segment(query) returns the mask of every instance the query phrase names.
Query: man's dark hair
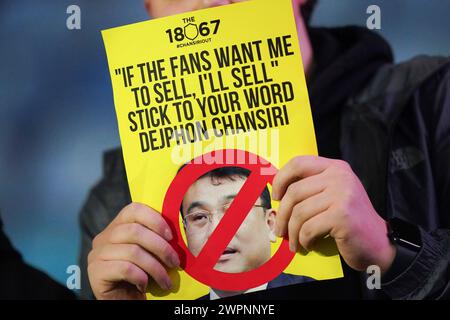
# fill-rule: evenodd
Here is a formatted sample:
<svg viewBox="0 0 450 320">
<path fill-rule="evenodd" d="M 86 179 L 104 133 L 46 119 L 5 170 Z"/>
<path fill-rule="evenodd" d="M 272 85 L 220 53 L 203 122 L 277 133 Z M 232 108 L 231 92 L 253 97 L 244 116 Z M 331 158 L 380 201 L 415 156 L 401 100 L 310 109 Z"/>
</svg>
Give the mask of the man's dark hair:
<svg viewBox="0 0 450 320">
<path fill-rule="evenodd" d="M 312 14 L 316 6 L 317 2 L 317 0 L 308 0 L 301 8 L 301 13 L 306 24 L 307 25 L 309 25 Z"/>
<path fill-rule="evenodd" d="M 223 179 L 228 179 L 234 181 L 235 177 L 247 178 L 251 174 L 250 170 L 240 167 L 234 166 L 229 167 L 223 167 L 212 170 L 206 173 L 197 179 L 198 180 L 207 177 L 211 178 L 213 181 Z M 261 194 L 262 206 L 267 209 L 271 209 L 271 200 L 270 193 L 267 186 L 266 186 Z M 178 172 L 183 169 L 187 165 L 185 164 L 179 168 Z M 181 207 L 180 212 L 182 213 Z"/>
</svg>

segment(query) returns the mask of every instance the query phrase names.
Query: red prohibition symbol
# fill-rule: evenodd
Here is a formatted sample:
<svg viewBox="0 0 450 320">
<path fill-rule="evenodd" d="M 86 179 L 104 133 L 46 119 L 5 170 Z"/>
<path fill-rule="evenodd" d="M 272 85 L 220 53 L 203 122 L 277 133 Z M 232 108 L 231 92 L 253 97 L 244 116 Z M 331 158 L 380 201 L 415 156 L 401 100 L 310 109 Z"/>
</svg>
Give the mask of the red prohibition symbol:
<svg viewBox="0 0 450 320">
<path fill-rule="evenodd" d="M 289 265 L 295 254 L 290 251 L 288 242 L 285 238 L 276 252 L 267 262 L 255 269 L 240 273 L 227 273 L 213 269 L 223 252 L 232 239 L 254 204 L 268 183 L 271 184 L 276 173 L 277 169 L 266 160 L 252 153 L 241 150 L 226 149 L 214 151 L 200 156 L 189 162 L 176 176 L 167 190 L 164 200 L 162 214 L 171 227 L 174 238 L 170 243 L 179 255 L 182 268 L 191 276 L 198 281 L 215 289 L 230 291 L 242 291 L 262 285 L 275 278 Z M 183 239 L 180 228 L 179 219 L 180 209 L 183 198 L 190 186 L 200 177 L 210 171 L 222 167 L 231 167 L 236 166 L 248 169 L 251 173 L 228 209 L 197 257 L 190 252 Z M 225 153 L 227 161 L 212 161 L 209 159 L 216 159 Z M 228 160 L 231 153 L 233 161 Z"/>
</svg>

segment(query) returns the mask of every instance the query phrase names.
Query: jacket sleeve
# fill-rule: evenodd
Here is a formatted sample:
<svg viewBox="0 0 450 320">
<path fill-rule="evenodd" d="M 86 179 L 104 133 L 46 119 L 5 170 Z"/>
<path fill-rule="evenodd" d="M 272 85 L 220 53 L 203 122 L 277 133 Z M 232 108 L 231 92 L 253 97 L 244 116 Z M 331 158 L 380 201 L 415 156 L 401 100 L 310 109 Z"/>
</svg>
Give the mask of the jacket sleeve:
<svg viewBox="0 0 450 320">
<path fill-rule="evenodd" d="M 450 299 L 450 67 L 449 64 L 428 80 L 417 97 L 422 105 L 427 106 L 432 113 L 429 130 L 430 146 L 434 178 L 435 191 L 438 204 L 437 212 L 429 212 L 438 220 L 439 229 L 428 232 L 421 228 L 422 242 L 422 248 L 412 261 L 399 275 L 382 284 L 383 291 L 394 299 Z"/>
<path fill-rule="evenodd" d="M 87 257 L 92 248 L 92 241 L 96 235 L 103 231 L 115 217 L 121 209 L 131 201 L 129 193 L 121 150 L 117 149 L 105 153 L 103 163 L 103 175 L 101 179 L 90 191 L 86 201 L 82 208 L 79 216 L 79 220 L 81 232 L 81 248 L 79 257 L 79 261 L 81 272 L 81 288 L 80 297 L 83 299 L 93 299 L 94 297 L 89 283 L 87 271 Z"/>
<path fill-rule="evenodd" d="M 49 300 L 72 300 L 76 298 L 74 292 L 51 278 L 45 273 L 24 262 L 19 252 L 15 249 L 2 229 L 2 222 L 0 217 L 0 300 Z"/>
</svg>

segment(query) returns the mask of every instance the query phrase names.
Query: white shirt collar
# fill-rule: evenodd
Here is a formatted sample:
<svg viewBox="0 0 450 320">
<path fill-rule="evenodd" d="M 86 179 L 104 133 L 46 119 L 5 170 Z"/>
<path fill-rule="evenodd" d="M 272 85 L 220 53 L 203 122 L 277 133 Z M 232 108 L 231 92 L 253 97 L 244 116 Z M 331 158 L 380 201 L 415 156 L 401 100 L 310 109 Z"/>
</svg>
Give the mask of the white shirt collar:
<svg viewBox="0 0 450 320">
<path fill-rule="evenodd" d="M 262 290 L 266 290 L 268 285 L 268 283 L 266 283 L 262 285 L 254 288 L 249 289 L 243 292 L 228 292 L 227 291 L 226 296 L 221 297 L 211 288 L 209 296 L 210 296 L 210 300 L 214 300 L 235 295 L 242 294 L 259 291 Z"/>
</svg>

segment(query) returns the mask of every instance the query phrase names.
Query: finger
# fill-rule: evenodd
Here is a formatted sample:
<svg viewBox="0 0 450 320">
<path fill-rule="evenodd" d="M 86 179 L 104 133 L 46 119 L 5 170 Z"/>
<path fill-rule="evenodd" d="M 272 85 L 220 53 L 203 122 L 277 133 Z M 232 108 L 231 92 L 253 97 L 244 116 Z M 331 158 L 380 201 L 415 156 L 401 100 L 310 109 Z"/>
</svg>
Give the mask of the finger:
<svg viewBox="0 0 450 320">
<path fill-rule="evenodd" d="M 146 205 L 141 203 L 133 202 L 125 207 L 121 210 L 118 216 L 114 221 L 114 224 L 120 224 L 137 223 L 142 225 L 155 232 L 166 239 L 168 241 L 172 240 L 173 236 L 171 230 L 169 226 L 161 214 L 157 211 Z"/>
<path fill-rule="evenodd" d="M 127 261 L 134 264 L 144 271 L 154 279 L 162 289 L 168 290 L 172 287 L 172 283 L 167 271 L 161 263 L 154 257 L 139 246 L 134 244 L 113 244 L 103 247 L 102 249 L 98 254 L 97 259 L 105 261 Z"/>
<path fill-rule="evenodd" d="M 275 176 L 273 182 L 272 196 L 274 200 L 280 200 L 284 195 L 289 185 L 294 182 L 301 179 L 318 174 L 324 171 L 330 164 L 333 160 L 321 157 L 315 156 L 300 156 L 292 159 L 284 166 L 281 168 Z"/>
<path fill-rule="evenodd" d="M 315 242 L 320 239 L 331 233 L 334 225 L 333 219 L 330 218 L 330 211 L 328 210 L 320 214 L 316 215 L 304 223 L 303 224 L 300 230 L 298 239 L 301 246 L 309 251 L 313 248 Z"/>
<path fill-rule="evenodd" d="M 309 220 L 315 216 L 324 212 L 330 207 L 332 202 L 330 198 L 326 192 L 322 192 L 307 199 L 295 205 L 292 211 L 292 214 L 288 224 L 288 230 L 290 250 L 293 252 L 297 251 L 299 243 L 299 233 L 304 223 Z"/>
<path fill-rule="evenodd" d="M 136 223 L 129 224 L 122 224 L 117 226 L 111 234 L 110 237 L 109 242 L 115 244 L 135 244 L 140 246 L 158 258 L 166 265 L 171 268 L 179 266 L 180 261 L 176 252 L 166 240 L 156 233 Z"/>
<path fill-rule="evenodd" d="M 172 233 L 167 223 L 164 219 L 161 214 L 149 207 L 143 204 L 134 202 L 124 207 L 113 221 L 99 234 L 94 238 L 92 244 L 93 248 L 97 248 L 105 245 L 109 243 L 110 236 L 112 232 L 117 225 L 123 224 L 138 223 L 157 233 L 168 241 L 172 240 Z"/>
<path fill-rule="evenodd" d="M 126 282 L 136 286 L 137 290 L 144 294 L 145 293 L 148 281 L 148 277 L 146 273 L 138 267 L 130 262 L 124 261 L 106 261 L 98 260 L 88 265 L 88 274 L 90 283 L 93 284 L 97 281 L 112 283 Z M 95 275 L 101 275 L 101 278 L 97 279 L 93 279 Z"/>
<path fill-rule="evenodd" d="M 288 223 L 290 219 L 292 211 L 294 206 L 308 198 L 320 193 L 325 189 L 326 185 L 326 181 L 321 174 L 306 178 L 291 184 L 288 188 L 280 202 L 276 217 L 276 231 L 277 236 L 283 236 L 287 231 L 288 227 Z"/>
</svg>

